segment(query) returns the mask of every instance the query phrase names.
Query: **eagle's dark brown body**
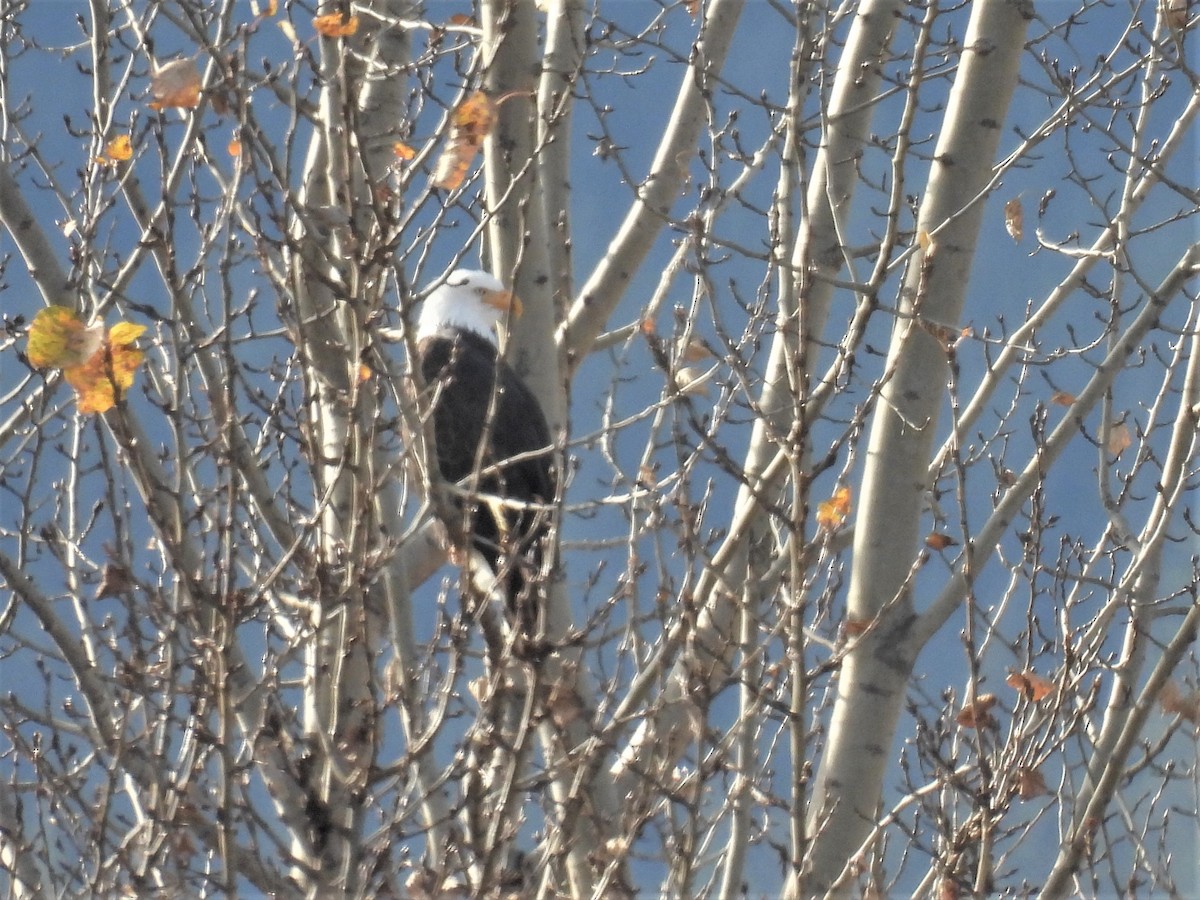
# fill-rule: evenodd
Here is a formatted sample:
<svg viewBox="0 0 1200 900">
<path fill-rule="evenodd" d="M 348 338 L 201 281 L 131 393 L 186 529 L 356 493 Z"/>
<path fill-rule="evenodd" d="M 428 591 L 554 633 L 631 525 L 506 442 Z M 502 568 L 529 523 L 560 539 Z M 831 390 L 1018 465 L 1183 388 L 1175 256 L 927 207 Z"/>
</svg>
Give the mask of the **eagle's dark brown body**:
<svg viewBox="0 0 1200 900">
<path fill-rule="evenodd" d="M 485 337 L 465 329 L 447 327 L 421 339 L 418 345 L 420 371 L 431 398 L 437 458 L 442 478 L 479 493 L 513 501 L 540 504 L 552 503 L 556 496 L 556 472 L 552 461 L 551 438 L 545 416 L 535 396 Z M 463 518 L 449 527 L 452 536 L 465 534 L 503 582 L 511 608 L 517 608 L 526 584 L 541 568 L 551 518 L 546 511 L 501 509 L 481 496 L 468 498 L 460 506 Z"/>
</svg>

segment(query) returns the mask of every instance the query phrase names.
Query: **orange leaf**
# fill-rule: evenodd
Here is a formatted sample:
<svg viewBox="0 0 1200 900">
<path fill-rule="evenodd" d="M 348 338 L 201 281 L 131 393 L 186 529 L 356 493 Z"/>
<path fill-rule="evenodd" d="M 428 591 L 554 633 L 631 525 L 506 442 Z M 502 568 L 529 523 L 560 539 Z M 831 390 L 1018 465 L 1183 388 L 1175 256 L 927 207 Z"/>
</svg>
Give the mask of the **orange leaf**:
<svg viewBox="0 0 1200 900">
<path fill-rule="evenodd" d="M 1055 685 L 1050 680 L 1038 675 L 1030 669 L 1024 672 L 1011 672 L 1006 679 L 1006 683 L 1023 694 L 1029 700 L 1036 703 L 1055 692 Z"/>
<path fill-rule="evenodd" d="M 360 383 L 365 382 L 370 379 L 373 373 L 370 367 L 365 364 L 360 363 L 358 375 L 358 379 Z"/>
<path fill-rule="evenodd" d="M 85 413 L 106 411 L 112 407 L 120 395 L 132 386 L 136 369 L 141 364 L 144 354 L 131 343 L 146 330 L 144 326 L 127 323 L 119 323 L 110 330 L 103 347 L 95 353 L 84 363 L 63 370 L 66 379 L 76 391 L 79 411 Z"/>
<path fill-rule="evenodd" d="M 1027 800 L 1050 793 L 1045 778 L 1036 767 L 1023 767 L 1018 770 L 1017 777 L 1017 788 L 1018 794 L 1022 800 Z"/>
<path fill-rule="evenodd" d="M 404 161 L 410 161 L 415 157 L 416 151 L 410 146 L 403 142 L 396 141 L 393 145 L 393 152 L 396 157 Z"/>
<path fill-rule="evenodd" d="M 462 183 L 485 139 L 495 125 L 496 117 L 495 104 L 484 92 L 476 91 L 467 97 L 451 114 L 451 131 L 446 145 L 434 171 L 433 186 L 453 191 Z"/>
<path fill-rule="evenodd" d="M 447 21 L 447 25 L 458 26 L 468 26 L 473 27 L 476 23 L 472 16 L 460 13 L 451 16 Z"/>
<path fill-rule="evenodd" d="M 152 99 L 148 105 L 155 110 L 161 110 L 167 108 L 194 108 L 199 104 L 201 83 L 201 77 L 193 59 L 177 59 L 160 67 L 152 62 L 151 87 Z"/>
<path fill-rule="evenodd" d="M 235 138 L 230 140 L 227 146 L 227 150 L 230 155 L 236 157 L 240 156 L 242 151 L 241 141 Z"/>
<path fill-rule="evenodd" d="M 1065 406 L 1069 407 L 1076 402 L 1076 397 L 1072 394 L 1068 392 L 1060 390 L 1055 390 L 1050 398 L 1050 402 L 1056 405 Z"/>
<path fill-rule="evenodd" d="M 59 306 L 51 306 L 39 311 L 30 327 L 27 354 L 30 363 L 37 368 L 51 367 L 65 368 L 82 364 L 99 350 L 103 341 L 103 324 L 85 326 L 71 309 Z"/>
<path fill-rule="evenodd" d="M 341 12 L 315 17 L 313 21 L 314 27 L 319 34 L 327 38 L 348 37 L 353 35 L 357 32 L 359 24 L 358 17 L 353 15 L 344 16 Z"/>
<path fill-rule="evenodd" d="M 925 544 L 931 548 L 940 551 L 952 546 L 956 546 L 959 543 L 953 538 L 946 534 L 938 532 L 932 532 L 925 539 Z"/>
<path fill-rule="evenodd" d="M 1019 196 L 1008 201 L 1004 206 L 1005 226 L 1007 231 L 1017 244 L 1023 240 L 1023 209 L 1021 200 Z"/>
<path fill-rule="evenodd" d="M 105 158 L 114 162 L 128 161 L 132 156 L 132 147 L 129 135 L 118 135 L 110 140 L 106 145 L 105 150 Z"/>
<path fill-rule="evenodd" d="M 840 528 L 845 522 L 851 510 L 851 489 L 847 486 L 838 489 L 830 499 L 819 504 L 816 518 L 818 526 L 829 531 L 834 531 Z"/>
<path fill-rule="evenodd" d="M 974 729 L 994 727 L 997 723 L 989 711 L 998 701 L 994 694 L 980 694 L 973 703 L 963 707 L 956 717 L 956 721 L 961 727 Z"/>
</svg>

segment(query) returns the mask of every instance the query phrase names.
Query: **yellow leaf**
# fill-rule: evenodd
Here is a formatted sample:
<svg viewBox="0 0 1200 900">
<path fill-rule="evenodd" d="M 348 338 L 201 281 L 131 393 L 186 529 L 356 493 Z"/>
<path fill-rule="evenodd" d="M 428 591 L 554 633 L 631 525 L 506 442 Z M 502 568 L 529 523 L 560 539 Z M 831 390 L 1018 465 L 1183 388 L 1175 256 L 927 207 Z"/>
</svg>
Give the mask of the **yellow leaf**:
<svg viewBox="0 0 1200 900">
<path fill-rule="evenodd" d="M 1021 200 L 1019 196 L 1008 201 L 1004 206 L 1005 226 L 1007 231 L 1017 244 L 1023 240 L 1023 209 Z"/>
<path fill-rule="evenodd" d="M 353 15 L 345 16 L 341 12 L 315 17 L 313 23 L 316 30 L 319 34 L 327 38 L 348 37 L 354 35 L 358 29 L 359 25 L 358 17 Z"/>
<path fill-rule="evenodd" d="M 110 329 L 108 337 L 108 343 L 115 348 L 130 345 L 146 331 L 146 326 L 127 322 L 120 322 Z"/>
<path fill-rule="evenodd" d="M 845 522 L 851 510 L 851 489 L 847 487 L 840 487 L 829 500 L 824 501 L 819 504 L 816 518 L 818 526 L 829 531 L 834 531 L 840 528 Z"/>
<path fill-rule="evenodd" d="M 129 135 L 118 135 L 108 142 L 105 149 L 105 157 L 109 160 L 116 162 L 127 161 L 132 157 L 132 147 Z"/>
<path fill-rule="evenodd" d="M 145 327 L 131 323 L 119 323 L 111 329 L 103 346 L 84 363 L 63 370 L 66 379 L 76 391 L 79 411 L 83 413 L 104 412 L 111 408 L 119 397 L 132 386 L 135 374 L 144 357 L 143 352 L 132 345 L 133 341 L 145 331 Z"/>
<path fill-rule="evenodd" d="M 495 125 L 496 117 L 495 103 L 483 92 L 477 91 L 467 97 L 451 114 L 451 128 L 449 138 L 435 169 L 433 180 L 433 186 L 453 191 L 462 183 L 485 139 Z"/>
<path fill-rule="evenodd" d="M 100 349 L 103 341 L 104 326 L 99 323 L 90 327 L 83 324 L 72 310 L 59 306 L 51 306 L 39 311 L 30 327 L 27 357 L 33 366 L 41 368 L 47 367 L 66 368 L 84 363 Z"/>
<path fill-rule="evenodd" d="M 201 75 L 192 59 L 178 59 L 159 67 L 152 63 L 151 86 L 152 101 L 148 104 L 152 109 L 159 110 L 167 108 L 195 108 L 200 102 Z"/>
</svg>

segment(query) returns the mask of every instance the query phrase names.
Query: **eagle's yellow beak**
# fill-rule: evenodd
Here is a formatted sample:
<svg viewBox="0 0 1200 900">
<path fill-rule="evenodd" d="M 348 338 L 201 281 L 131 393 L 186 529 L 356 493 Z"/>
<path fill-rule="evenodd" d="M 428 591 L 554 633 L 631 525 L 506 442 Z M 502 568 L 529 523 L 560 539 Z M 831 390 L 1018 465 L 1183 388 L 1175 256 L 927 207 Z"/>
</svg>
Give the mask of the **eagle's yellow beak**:
<svg viewBox="0 0 1200 900">
<path fill-rule="evenodd" d="M 511 314 L 515 318 L 519 318 L 523 312 L 523 304 L 519 297 L 511 291 L 505 290 L 485 290 L 482 294 L 483 302 L 503 312 Z"/>
</svg>

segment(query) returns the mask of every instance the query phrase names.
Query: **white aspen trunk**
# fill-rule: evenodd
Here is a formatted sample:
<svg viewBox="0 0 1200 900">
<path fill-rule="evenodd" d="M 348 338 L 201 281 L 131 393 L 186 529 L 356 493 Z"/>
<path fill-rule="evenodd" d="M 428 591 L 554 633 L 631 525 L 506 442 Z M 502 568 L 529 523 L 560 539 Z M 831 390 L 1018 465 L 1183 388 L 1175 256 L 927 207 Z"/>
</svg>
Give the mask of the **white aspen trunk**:
<svg viewBox="0 0 1200 900">
<path fill-rule="evenodd" d="M 1023 2 L 988 0 L 974 5 L 962 56 L 949 101 L 926 194 L 919 214 L 918 229 L 932 236 L 932 249 L 912 257 L 901 295 L 902 318 L 895 325 L 887 362 L 891 377 L 883 389 L 872 427 L 856 521 L 848 610 L 850 622 L 875 624 L 861 636 L 842 664 L 829 736 L 822 753 L 807 824 L 812 846 L 805 872 L 793 874 L 788 893 L 794 897 L 820 895 L 839 877 L 878 815 L 895 730 L 918 645 L 912 639 L 913 603 L 907 584 L 918 550 L 927 471 L 944 394 L 948 361 L 946 344 L 921 328 L 917 320 L 954 327 L 960 317 L 983 210 L 981 193 L 987 184 L 1016 79 L 1031 7 Z"/>
<path fill-rule="evenodd" d="M 731 599 L 730 586 L 745 576 L 750 550 L 766 530 L 766 514 L 758 497 L 778 491 L 790 467 L 778 465 L 780 436 L 792 432 L 801 389 L 794 367 L 799 352 L 796 302 L 804 304 L 809 336 L 815 336 L 823 329 L 834 290 L 829 280 L 841 267 L 844 260 L 837 219 L 847 213 L 858 182 L 856 162 L 874 107 L 881 72 L 877 64 L 890 41 L 897 4 L 892 0 L 873 0 L 857 12 L 830 101 L 825 141 L 817 157 L 792 262 L 803 275 L 803 284 L 788 285 L 792 303 L 781 302 L 760 402 L 762 416 L 756 420 L 744 467 L 752 486 L 741 487 L 731 519 L 738 526 L 731 528 L 716 565 L 702 574 L 696 594 L 705 602 L 697 627 L 697 639 L 691 642 L 701 659 L 684 658 L 674 666 L 652 720 L 642 723 L 620 759 L 627 761 L 638 760 L 640 768 L 665 772 L 685 745 L 671 736 L 683 733 L 692 714 L 687 672 L 699 663 L 712 690 L 728 673 L 730 644 L 724 636 L 731 634 L 738 604 Z M 633 791 L 641 777 L 619 761 L 622 794 Z M 676 629 L 676 641 L 683 639 L 682 629 Z"/>
</svg>

